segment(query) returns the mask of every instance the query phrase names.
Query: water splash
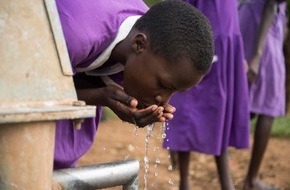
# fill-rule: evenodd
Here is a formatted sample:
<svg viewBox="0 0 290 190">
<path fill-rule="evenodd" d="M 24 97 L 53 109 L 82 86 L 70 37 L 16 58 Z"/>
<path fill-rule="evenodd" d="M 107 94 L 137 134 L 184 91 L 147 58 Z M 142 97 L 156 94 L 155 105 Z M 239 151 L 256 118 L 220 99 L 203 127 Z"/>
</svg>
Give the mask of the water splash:
<svg viewBox="0 0 290 190">
<path fill-rule="evenodd" d="M 148 190 L 148 185 L 147 181 L 149 169 L 149 159 L 148 155 L 149 149 L 149 143 L 150 137 L 153 137 L 154 135 L 154 128 L 155 124 L 151 124 L 146 127 L 147 128 L 147 132 L 145 140 L 145 147 L 144 166 L 145 169 L 144 174 L 144 190 Z M 168 124 L 166 120 L 165 122 L 163 122 L 161 127 L 160 129 L 161 135 L 162 133 L 161 138 L 164 139 L 166 138 L 166 134 L 165 131 L 169 129 L 167 126 Z M 154 166 L 155 170 L 154 174 L 157 178 L 158 174 L 158 171 L 156 170 L 158 166 L 161 162 L 160 158 L 156 157 Z M 138 134 L 137 133 L 138 127 L 136 127 L 134 133 L 137 137 Z M 160 147 L 154 147 L 154 152 L 160 149 Z M 169 183 L 172 184 L 174 183 L 172 179 Z M 160 139 L 158 136 L 157 139 Z M 151 185 L 153 186 L 152 183 Z"/>
<path fill-rule="evenodd" d="M 139 127 L 137 125 L 134 129 L 134 135 L 137 136 L 138 136 L 138 131 Z"/>
<path fill-rule="evenodd" d="M 132 144 L 129 144 L 127 147 L 127 148 L 130 152 L 134 152 L 135 148 Z"/>
<path fill-rule="evenodd" d="M 174 185 L 174 181 L 175 180 L 171 179 L 167 182 L 171 185 Z"/>
<path fill-rule="evenodd" d="M 127 155 L 124 157 L 124 160 L 128 160 L 130 157 L 131 156 Z"/>
<path fill-rule="evenodd" d="M 166 134 L 164 132 L 162 135 L 163 140 L 164 139 L 166 138 Z"/>
<path fill-rule="evenodd" d="M 161 131 L 162 130 L 161 133 L 162 134 L 161 137 L 162 137 L 162 139 L 165 139 L 166 138 L 166 128 L 167 130 L 170 129 L 167 126 L 168 124 L 166 120 L 165 122 L 162 123 Z M 167 127 L 167 128 L 166 127 Z"/>
<path fill-rule="evenodd" d="M 157 156 L 155 162 L 157 165 L 161 163 L 160 157 L 159 159 Z"/>
<path fill-rule="evenodd" d="M 158 175 L 158 172 L 156 170 L 155 172 L 155 177 L 159 176 Z"/>
<path fill-rule="evenodd" d="M 145 185 L 144 190 L 148 190 L 147 180 L 149 168 L 149 159 L 148 155 L 149 149 L 149 141 L 151 136 L 152 138 L 153 134 L 154 124 L 151 124 L 147 126 L 147 132 L 145 140 L 145 148 L 144 165 L 145 169 L 144 176 L 144 183 Z"/>
<path fill-rule="evenodd" d="M 157 156 L 156 155 L 154 167 L 155 169 L 154 176 L 157 177 L 158 177 L 159 173 L 158 172 L 158 165 L 162 164 L 161 163 L 161 161 L 159 157 Z"/>
</svg>

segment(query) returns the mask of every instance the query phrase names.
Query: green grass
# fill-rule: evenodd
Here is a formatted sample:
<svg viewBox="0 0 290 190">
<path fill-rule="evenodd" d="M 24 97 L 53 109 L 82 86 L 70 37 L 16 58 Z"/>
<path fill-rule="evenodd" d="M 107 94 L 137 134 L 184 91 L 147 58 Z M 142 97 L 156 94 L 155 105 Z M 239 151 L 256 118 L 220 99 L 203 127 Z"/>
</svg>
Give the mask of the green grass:
<svg viewBox="0 0 290 190">
<path fill-rule="evenodd" d="M 281 137 L 288 137 L 289 139 L 290 135 L 290 117 L 280 117 L 282 118 L 277 118 L 275 119 L 272 131 L 272 135 L 274 136 Z"/>
<path fill-rule="evenodd" d="M 161 0 L 144 0 L 144 1 L 147 5 L 148 6 L 150 7 L 155 4 L 159 2 L 161 2 Z"/>
<path fill-rule="evenodd" d="M 116 114 L 109 108 L 107 107 L 103 107 L 103 113 L 102 118 L 105 120 L 113 119 L 114 118 L 118 118 Z"/>
<path fill-rule="evenodd" d="M 279 117 L 274 120 L 273 128 L 272 129 L 271 136 L 277 137 L 290 138 L 290 117 Z M 251 129 L 252 133 L 254 131 L 254 127 L 256 122 L 256 119 L 255 119 L 251 121 Z"/>
</svg>

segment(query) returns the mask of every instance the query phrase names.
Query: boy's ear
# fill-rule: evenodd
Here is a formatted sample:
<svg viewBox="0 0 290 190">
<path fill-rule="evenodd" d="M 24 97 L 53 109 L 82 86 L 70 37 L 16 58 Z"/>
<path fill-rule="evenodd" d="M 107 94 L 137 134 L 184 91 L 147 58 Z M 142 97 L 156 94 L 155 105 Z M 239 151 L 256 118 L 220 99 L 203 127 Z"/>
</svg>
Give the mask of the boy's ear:
<svg viewBox="0 0 290 190">
<path fill-rule="evenodd" d="M 133 39 L 132 44 L 133 51 L 137 53 L 138 54 L 142 52 L 147 48 L 149 44 L 148 45 L 148 40 L 147 36 L 143 33 L 138 33 L 138 35 L 137 33 Z"/>
</svg>

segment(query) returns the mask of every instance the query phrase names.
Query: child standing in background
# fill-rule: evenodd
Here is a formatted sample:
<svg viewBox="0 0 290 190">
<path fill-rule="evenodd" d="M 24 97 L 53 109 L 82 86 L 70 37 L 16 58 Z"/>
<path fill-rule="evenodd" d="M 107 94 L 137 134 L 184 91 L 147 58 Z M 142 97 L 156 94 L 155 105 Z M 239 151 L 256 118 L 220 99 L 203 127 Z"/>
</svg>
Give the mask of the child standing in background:
<svg viewBox="0 0 290 190">
<path fill-rule="evenodd" d="M 164 148 L 169 148 L 173 157 L 176 152 L 178 155 L 178 160 L 180 176 L 179 190 L 187 190 L 191 189 L 188 179 L 190 159 L 190 152 L 193 151 L 213 155 L 214 154 L 220 181 L 221 189 L 226 190 L 235 190 L 232 180 L 228 163 L 228 156 L 227 150 L 230 145 L 240 149 L 249 148 L 249 120 L 248 97 L 248 89 L 244 64 L 244 53 L 238 21 L 238 13 L 236 0 L 183 0 L 203 12 L 209 20 L 214 32 L 215 48 L 215 54 L 217 58 L 214 62 L 210 73 L 195 87 L 186 92 L 178 93 L 172 97 L 170 103 L 176 107 L 176 112 L 173 120 L 169 121 L 165 139 L 163 144 Z"/>
<path fill-rule="evenodd" d="M 174 0 L 159 3 L 149 9 L 142 0 L 129 1 L 125 0 L 56 0 L 57 6 L 64 35 L 74 74 L 74 78 L 78 99 L 85 101 L 88 105 L 97 105 L 96 118 L 85 119 L 80 130 L 74 129 L 72 121 L 66 120 L 58 121 L 56 129 L 54 164 L 55 169 L 70 167 L 74 167 L 81 156 L 87 152 L 94 140 L 100 117 L 100 106 L 106 106 L 115 112 L 118 117 L 124 121 L 132 123 L 141 127 L 156 122 L 161 122 L 172 119 L 175 108 L 167 103 L 174 92 L 185 90 L 199 83 L 211 67 L 211 62 L 213 55 L 213 40 L 211 28 L 207 20 L 201 12 L 185 3 Z M 117 85 L 114 81 L 118 81 L 121 86 Z"/>
<path fill-rule="evenodd" d="M 239 16 L 241 32 L 243 37 L 246 61 L 247 59 L 249 66 L 248 74 L 250 110 L 252 118 L 257 117 L 257 121 L 254 136 L 254 141 L 251 158 L 244 186 L 244 190 L 267 190 L 278 189 L 273 186 L 265 185 L 259 178 L 258 174 L 270 135 L 274 118 L 285 114 L 285 62 L 283 52 L 284 31 L 286 24 L 286 14 L 285 10 L 286 6 L 285 2 L 280 4 L 281 1 L 277 0 L 252 0 L 245 3 L 241 2 L 239 8 Z"/>
</svg>

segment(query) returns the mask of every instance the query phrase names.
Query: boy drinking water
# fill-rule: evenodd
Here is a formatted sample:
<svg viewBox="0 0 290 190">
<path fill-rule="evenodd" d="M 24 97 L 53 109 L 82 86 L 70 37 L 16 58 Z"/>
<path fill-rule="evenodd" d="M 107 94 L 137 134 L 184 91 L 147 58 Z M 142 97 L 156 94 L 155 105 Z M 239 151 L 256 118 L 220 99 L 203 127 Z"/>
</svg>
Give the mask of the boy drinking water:
<svg viewBox="0 0 290 190">
<path fill-rule="evenodd" d="M 108 0 L 104 1 L 98 0 L 56 0 L 57 6 L 73 70 L 76 89 L 78 98 L 91 105 L 97 105 L 96 117 L 87 119 L 83 122 L 81 130 L 75 130 L 71 121 L 65 120 L 57 122 L 54 165 L 55 169 L 75 166 L 79 158 L 89 149 L 93 142 L 100 118 L 101 106 L 107 106 L 122 120 L 142 127 L 155 122 L 162 122 L 172 119 L 175 108 L 167 103 L 171 96 L 178 91 L 184 91 L 200 82 L 210 69 L 213 56 L 213 40 L 211 28 L 206 18 L 195 8 L 185 3 L 178 1 L 169 1 L 161 2 L 149 9 L 142 0 Z"/>
</svg>

